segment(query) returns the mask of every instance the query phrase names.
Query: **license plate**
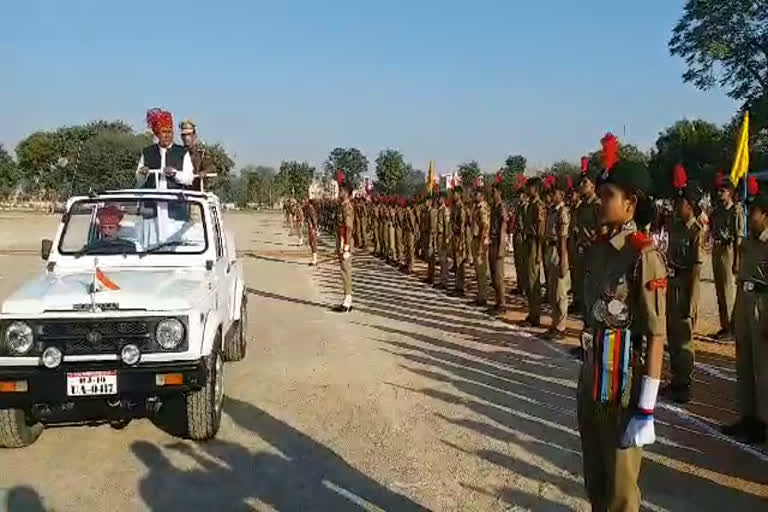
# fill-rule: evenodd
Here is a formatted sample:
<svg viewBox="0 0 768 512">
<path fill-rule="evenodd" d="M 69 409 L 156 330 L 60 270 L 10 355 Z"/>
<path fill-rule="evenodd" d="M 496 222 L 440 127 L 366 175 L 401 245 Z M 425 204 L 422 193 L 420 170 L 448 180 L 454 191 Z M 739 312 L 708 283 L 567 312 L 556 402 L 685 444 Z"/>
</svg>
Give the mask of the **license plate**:
<svg viewBox="0 0 768 512">
<path fill-rule="evenodd" d="M 113 395 L 117 394 L 117 371 L 93 371 L 89 372 L 67 373 L 67 396 L 86 396 Z"/>
</svg>

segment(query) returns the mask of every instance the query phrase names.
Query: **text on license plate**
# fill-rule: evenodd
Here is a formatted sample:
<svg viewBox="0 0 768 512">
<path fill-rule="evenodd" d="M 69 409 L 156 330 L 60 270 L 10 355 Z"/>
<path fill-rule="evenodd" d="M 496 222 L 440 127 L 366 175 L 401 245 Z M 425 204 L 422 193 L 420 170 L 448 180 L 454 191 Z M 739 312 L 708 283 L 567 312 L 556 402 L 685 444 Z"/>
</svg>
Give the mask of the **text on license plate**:
<svg viewBox="0 0 768 512">
<path fill-rule="evenodd" d="M 87 372 L 67 373 L 67 396 L 81 396 L 112 395 L 117 394 L 117 371 L 91 371 Z"/>
</svg>

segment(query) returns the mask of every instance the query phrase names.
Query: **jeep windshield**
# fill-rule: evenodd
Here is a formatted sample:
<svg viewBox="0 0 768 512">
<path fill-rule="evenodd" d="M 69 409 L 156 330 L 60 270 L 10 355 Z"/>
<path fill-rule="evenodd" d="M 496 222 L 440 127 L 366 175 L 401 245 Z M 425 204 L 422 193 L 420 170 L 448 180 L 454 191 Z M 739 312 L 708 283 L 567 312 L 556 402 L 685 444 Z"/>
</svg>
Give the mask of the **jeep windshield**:
<svg viewBox="0 0 768 512">
<path fill-rule="evenodd" d="M 86 255 L 167 254 L 201 254 L 206 251 L 208 244 L 202 207 L 200 203 L 179 199 L 147 199 L 84 200 L 74 203 L 65 218 L 66 223 L 59 245 L 59 253 L 66 255 L 82 256 Z"/>
</svg>

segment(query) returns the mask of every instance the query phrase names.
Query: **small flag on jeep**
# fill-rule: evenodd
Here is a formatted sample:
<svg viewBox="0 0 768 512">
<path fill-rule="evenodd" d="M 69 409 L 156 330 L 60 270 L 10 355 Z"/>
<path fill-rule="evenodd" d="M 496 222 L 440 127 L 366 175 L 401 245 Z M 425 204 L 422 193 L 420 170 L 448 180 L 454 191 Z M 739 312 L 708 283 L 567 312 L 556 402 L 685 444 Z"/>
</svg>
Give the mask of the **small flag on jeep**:
<svg viewBox="0 0 768 512">
<path fill-rule="evenodd" d="M 97 267 L 95 273 L 95 277 L 94 286 L 97 291 L 101 291 L 108 290 L 113 291 L 120 290 L 120 287 L 108 277 Z"/>
</svg>

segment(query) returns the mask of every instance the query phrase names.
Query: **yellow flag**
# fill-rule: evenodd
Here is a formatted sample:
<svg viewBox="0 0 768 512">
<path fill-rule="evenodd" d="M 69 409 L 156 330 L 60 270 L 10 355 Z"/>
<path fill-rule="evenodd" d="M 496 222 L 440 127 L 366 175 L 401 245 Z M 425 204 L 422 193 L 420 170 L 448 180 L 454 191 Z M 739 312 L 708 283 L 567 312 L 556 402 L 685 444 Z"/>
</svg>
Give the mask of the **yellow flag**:
<svg viewBox="0 0 768 512">
<path fill-rule="evenodd" d="M 748 110 L 745 114 L 741 132 L 738 143 L 736 154 L 731 172 L 730 178 L 734 186 L 737 186 L 738 181 L 742 178 L 746 177 L 749 167 L 749 143 L 748 139 L 749 133 L 749 113 Z"/>
<path fill-rule="evenodd" d="M 435 182 L 434 165 L 434 161 L 430 160 L 429 163 L 427 181 L 428 186 L 430 190 L 433 186 L 434 180 Z"/>
</svg>

